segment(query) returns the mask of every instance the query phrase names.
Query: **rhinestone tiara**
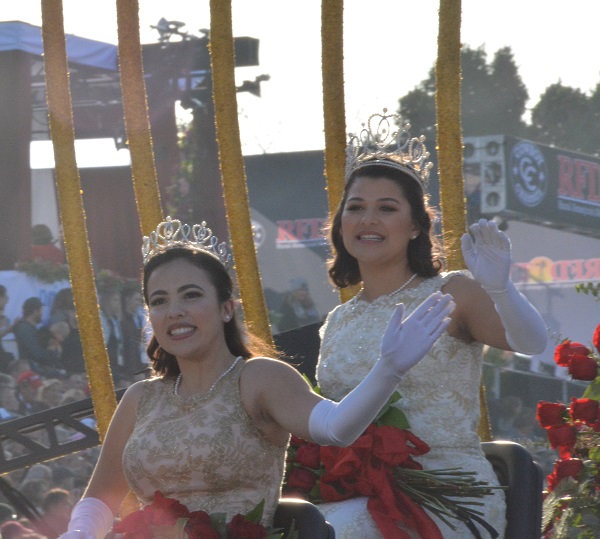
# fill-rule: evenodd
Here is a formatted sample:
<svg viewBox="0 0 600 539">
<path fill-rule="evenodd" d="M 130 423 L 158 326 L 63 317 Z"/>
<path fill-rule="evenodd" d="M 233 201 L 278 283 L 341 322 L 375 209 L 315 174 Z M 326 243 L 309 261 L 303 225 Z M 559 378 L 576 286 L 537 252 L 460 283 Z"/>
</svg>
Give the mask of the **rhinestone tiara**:
<svg viewBox="0 0 600 539">
<path fill-rule="evenodd" d="M 212 230 L 208 228 L 205 222 L 191 226 L 169 216 L 148 236 L 143 236 L 142 253 L 144 266 L 153 256 L 175 247 L 191 247 L 203 250 L 216 256 L 228 270 L 232 265 L 232 256 L 225 242 L 220 243 L 217 237 L 212 234 Z"/>
<path fill-rule="evenodd" d="M 400 170 L 416 180 L 424 191 L 433 165 L 428 159 L 430 155 L 424 143 L 426 136 L 411 137 L 410 130 L 410 123 L 406 121 L 397 113 L 388 114 L 388 110 L 384 108 L 382 114 L 377 113 L 370 116 L 366 124 L 363 123 L 362 128 L 358 135 L 350 133 L 346 150 L 346 163 L 345 176 L 346 182 L 354 172 L 368 166 L 379 164 Z"/>
</svg>

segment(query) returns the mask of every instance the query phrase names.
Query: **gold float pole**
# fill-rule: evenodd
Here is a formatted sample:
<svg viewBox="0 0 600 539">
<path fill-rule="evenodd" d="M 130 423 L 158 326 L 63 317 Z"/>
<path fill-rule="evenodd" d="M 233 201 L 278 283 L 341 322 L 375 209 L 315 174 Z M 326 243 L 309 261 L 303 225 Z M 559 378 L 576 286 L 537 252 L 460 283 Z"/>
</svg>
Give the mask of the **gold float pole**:
<svg viewBox="0 0 600 539">
<path fill-rule="evenodd" d="M 62 0 L 42 0 L 42 30 L 49 124 L 54 151 L 56 181 L 60 212 L 64 235 L 66 255 L 70 271 L 70 278 L 92 400 L 97 421 L 100 440 L 104 438 L 116 406 L 116 398 L 101 326 L 96 289 L 90 254 L 80 180 L 76 163 L 74 145 L 74 129 L 62 5 Z"/>
<path fill-rule="evenodd" d="M 440 188 L 440 204 L 442 208 L 442 220 L 444 249 L 448 270 L 463 269 L 465 265 L 460 246 L 460 238 L 466 229 L 466 216 L 463 177 L 463 151 L 461 121 L 461 45 L 460 40 L 461 18 L 461 0 L 440 0 L 438 46 L 438 55 L 436 65 L 436 99 L 437 133 Z M 485 394 L 485 386 L 480 384 L 480 421 L 478 431 L 483 442 L 491 440 L 491 432 Z"/>
<path fill-rule="evenodd" d="M 118 45 L 119 63 L 124 114 L 128 145 L 130 150 L 133 185 L 142 235 L 147 235 L 164 219 L 161 205 L 160 194 L 154 160 L 154 156 L 147 102 L 147 96 L 144 78 L 139 27 L 139 9 L 138 0 L 117 0 Z"/>
<path fill-rule="evenodd" d="M 322 0 L 322 18 L 321 31 L 322 51 L 321 55 L 325 143 L 325 167 L 326 187 L 328 198 L 330 219 L 333 217 L 342 198 L 345 179 L 345 160 L 346 132 L 344 87 L 343 50 L 343 0 Z M 344 288 L 339 291 L 341 301 L 345 302 L 354 296 L 359 289 L 358 285 Z"/>
<path fill-rule="evenodd" d="M 231 0 L 211 0 L 210 5 L 211 22 L 210 27 L 210 50 L 216 130 L 219 150 L 219 158 L 225 204 L 226 214 L 245 320 L 250 330 L 268 343 L 273 344 L 253 237 L 244 162 L 242 156 L 237 109 L 237 102 L 234 72 L 235 64 L 234 42 L 232 31 Z"/>
</svg>

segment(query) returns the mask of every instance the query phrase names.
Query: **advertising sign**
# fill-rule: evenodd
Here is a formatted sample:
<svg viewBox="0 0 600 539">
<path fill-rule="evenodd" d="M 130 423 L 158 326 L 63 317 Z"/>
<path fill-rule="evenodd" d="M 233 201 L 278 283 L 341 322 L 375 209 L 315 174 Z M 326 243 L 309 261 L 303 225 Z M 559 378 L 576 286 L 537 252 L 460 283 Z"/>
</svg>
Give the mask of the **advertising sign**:
<svg viewBox="0 0 600 539">
<path fill-rule="evenodd" d="M 476 176 L 480 182 L 481 213 L 497 215 L 600 238 L 600 159 L 582 154 L 508 136 L 491 135 L 479 137 L 465 137 L 465 176 Z"/>
</svg>

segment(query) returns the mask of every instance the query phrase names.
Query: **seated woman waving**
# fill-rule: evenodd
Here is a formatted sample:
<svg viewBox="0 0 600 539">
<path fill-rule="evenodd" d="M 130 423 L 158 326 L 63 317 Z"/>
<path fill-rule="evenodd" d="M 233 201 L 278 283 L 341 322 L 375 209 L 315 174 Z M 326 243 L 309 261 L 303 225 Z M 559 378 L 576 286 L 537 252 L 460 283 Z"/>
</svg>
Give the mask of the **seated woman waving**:
<svg viewBox="0 0 600 539">
<path fill-rule="evenodd" d="M 447 327 L 454 304 L 449 294 L 433 293 L 405 319 L 403 305 L 398 306 L 381 343 L 381 356 L 366 379 L 337 404 L 316 394 L 296 370 L 280 360 L 265 357 L 259 341 L 242 328 L 237 319 L 233 280 L 227 271 L 231 258 L 204 224 L 191 227 L 169 217 L 144 242 L 143 294 L 154 334 L 147 348 L 154 376 L 129 386 L 118 406 L 101 449 L 99 460 L 82 499 L 74 507 L 65 539 L 103 539 L 113 525 L 114 517 L 129 490 L 133 491 L 142 505 L 150 504 L 156 491 L 185 505 L 190 512 L 225 513 L 228 520 L 239 514 L 245 515 L 263 501 L 262 525 L 271 526 L 280 494 L 286 449 L 291 434 L 323 444 L 350 444 L 363 432 L 387 401 L 404 374 L 424 356 Z"/>
<path fill-rule="evenodd" d="M 484 501 L 472 500 L 481 517 L 494 531 L 458 518 L 440 519 L 438 514 L 431 514 L 443 539 L 504 536 L 506 505 L 495 474 L 481 448 L 477 430 L 480 410 L 480 387 L 484 345 L 525 354 L 539 354 L 545 349 L 547 338 L 546 326 L 540 314 L 510 280 L 511 246 L 509 239 L 492 221 L 480 220 L 462 238 L 462 250 L 468 270 L 444 272 L 444 264 L 433 228 L 435 214 L 428 204 L 427 182 L 431 166 L 423 137 L 411 138 L 408 124 L 397 115 L 384 112 L 371 117 L 357 136 L 351 136 L 347 150 L 346 183 L 342 199 L 329 227 L 333 255 L 329 270 L 331 281 L 340 288 L 361 283 L 362 288 L 354 298 L 331 311 L 321 329 L 321 346 L 317 369 L 317 377 L 322 395 L 341 402 L 372 376 L 372 370 L 381 360 L 380 343 L 386 343 L 390 337 L 389 321 L 397 316 L 397 304 L 403 304 L 407 313 L 417 313 L 422 302 L 435 293 L 450 293 L 456 306 L 446 331 L 415 367 L 397 379 L 400 398 L 392 405 L 408 419 L 411 431 L 428 445 L 430 450 L 414 458 L 424 470 L 459 469 L 473 474 L 476 479 L 495 489 Z M 398 518 L 385 530 L 374 518 L 370 508 L 379 501 L 365 489 L 366 495 L 318 505 L 335 530 L 337 539 L 353 539 L 389 537 L 419 537 L 419 530 Z"/>
</svg>

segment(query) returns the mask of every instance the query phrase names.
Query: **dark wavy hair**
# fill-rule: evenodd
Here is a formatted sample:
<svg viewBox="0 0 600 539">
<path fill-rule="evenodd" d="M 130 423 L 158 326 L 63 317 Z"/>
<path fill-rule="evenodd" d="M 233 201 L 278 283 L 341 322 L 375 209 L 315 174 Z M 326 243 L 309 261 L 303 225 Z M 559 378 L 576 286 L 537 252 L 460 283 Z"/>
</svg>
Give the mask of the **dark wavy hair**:
<svg viewBox="0 0 600 539">
<path fill-rule="evenodd" d="M 233 298 L 234 285 L 231 277 L 219 259 L 207 251 L 192 247 L 182 246 L 167 249 L 153 256 L 146 264 L 143 269 L 142 280 L 142 292 L 146 306 L 148 306 L 148 296 L 147 287 L 149 278 L 155 269 L 169 262 L 179 259 L 184 259 L 205 272 L 217 292 L 217 299 L 221 304 Z M 270 345 L 246 330 L 239 324 L 234 310 L 232 318 L 227 322 L 223 322 L 225 339 L 229 351 L 235 356 L 240 356 L 244 359 L 259 356 L 278 357 L 276 350 Z M 175 378 L 180 372 L 176 357 L 162 349 L 154 334 L 147 347 L 147 352 L 152 370 L 152 374 L 166 378 Z"/>
<path fill-rule="evenodd" d="M 334 216 L 328 227 L 329 242 L 332 247 L 332 256 L 328 263 L 330 279 L 336 287 L 341 288 L 360 283 L 362 280 L 357 260 L 348 252 L 343 243 L 341 232 L 341 223 L 342 215 L 350 189 L 358 178 L 386 178 L 397 184 L 410 204 L 413 221 L 419 226 L 420 232 L 416 239 L 410 241 L 407 254 L 409 266 L 412 271 L 422 277 L 428 278 L 436 275 L 442 271 L 443 267 L 440 245 L 432 230 L 432 224 L 436 216 L 434 209 L 428 206 L 428 196 L 423 194 L 422 189 L 414 179 L 398 169 L 378 163 L 361 169 L 350 176 L 345 186 L 342 198 Z"/>
</svg>

